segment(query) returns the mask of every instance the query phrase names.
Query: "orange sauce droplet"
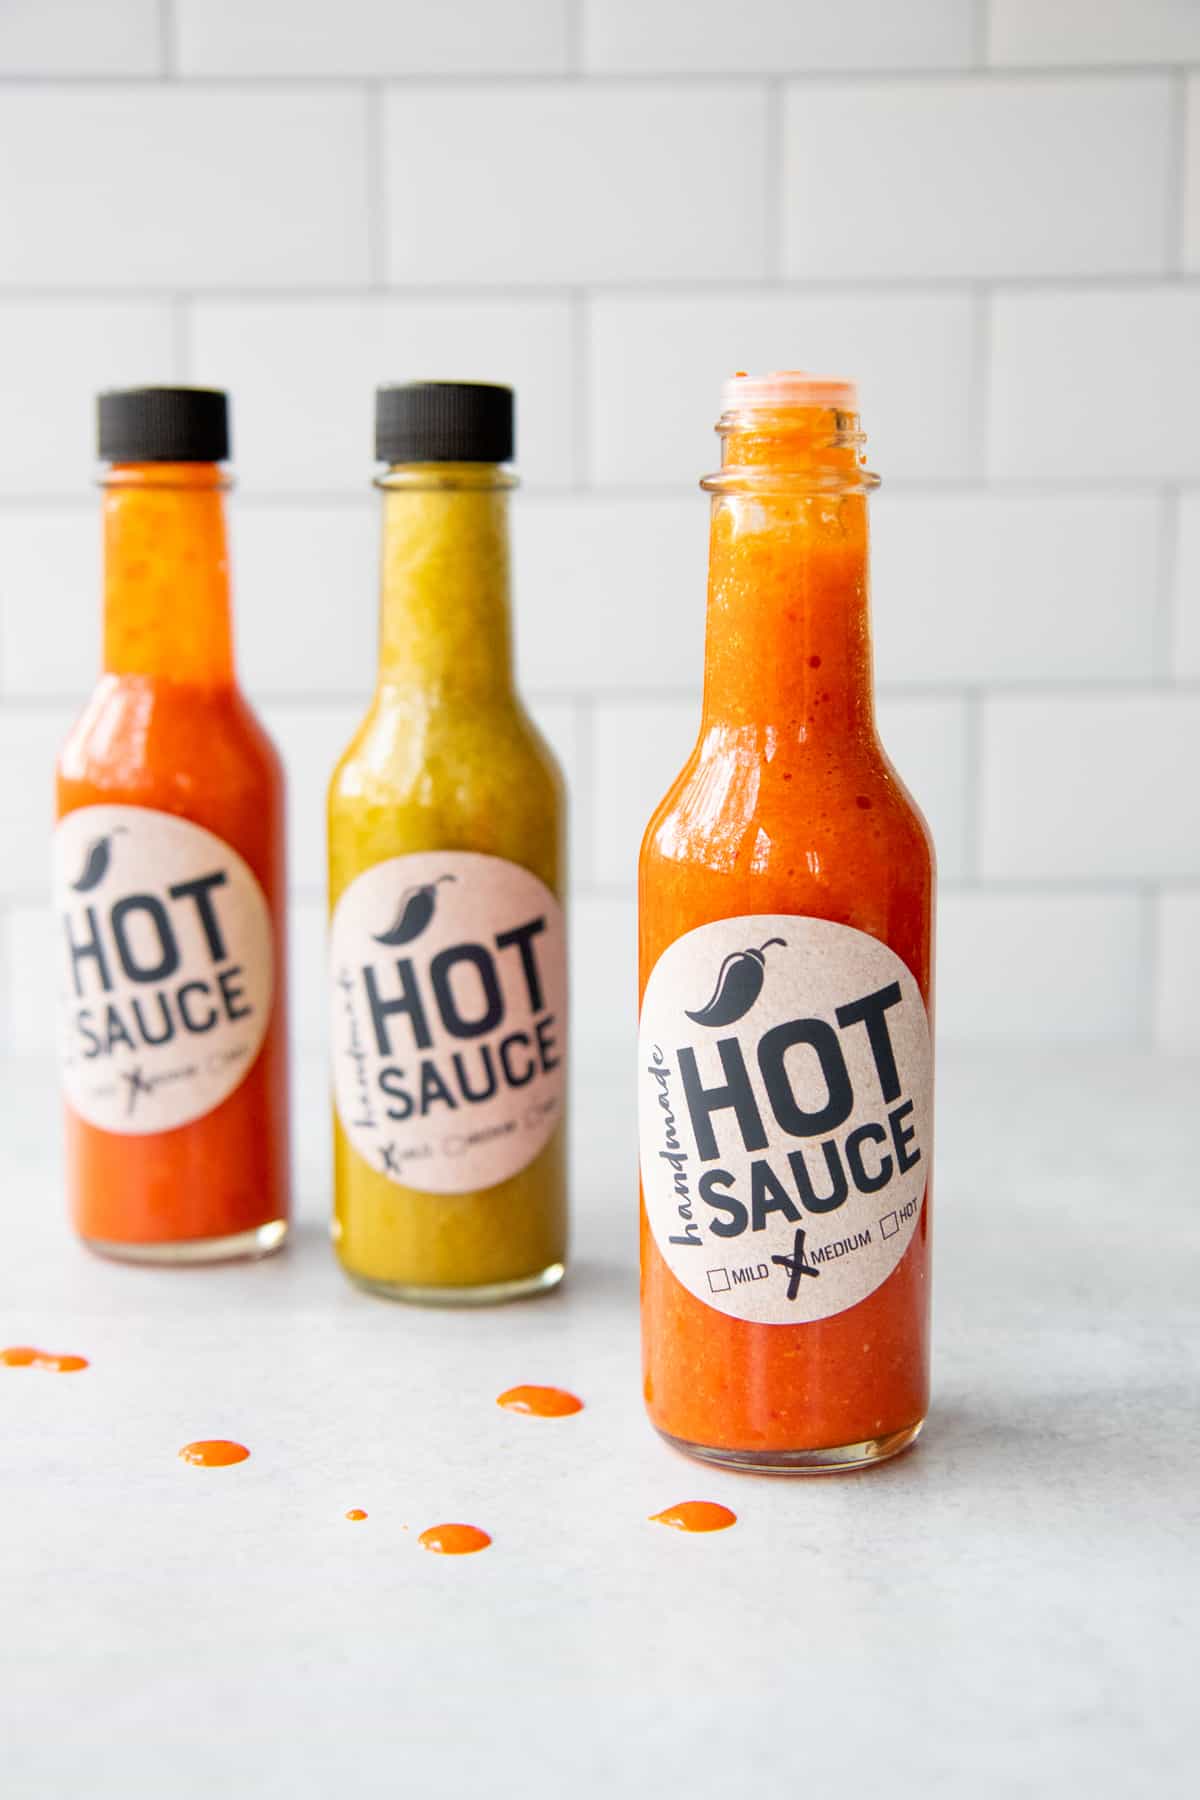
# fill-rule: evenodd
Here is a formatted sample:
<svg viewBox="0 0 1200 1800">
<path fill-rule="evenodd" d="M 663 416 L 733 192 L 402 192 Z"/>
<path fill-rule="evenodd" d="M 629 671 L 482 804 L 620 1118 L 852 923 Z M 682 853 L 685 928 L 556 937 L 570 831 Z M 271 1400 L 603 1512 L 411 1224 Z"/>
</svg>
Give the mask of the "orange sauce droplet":
<svg viewBox="0 0 1200 1800">
<path fill-rule="evenodd" d="M 352 1521 L 361 1521 L 367 1519 L 368 1516 L 365 1510 L 358 1508 L 352 1508 L 347 1511 L 345 1515 L 346 1519 Z"/>
<path fill-rule="evenodd" d="M 32 1367 L 57 1372 L 76 1372 L 89 1366 L 88 1359 L 75 1355 L 48 1352 L 27 1346 L 16 1346 L 0 1350 L 0 1363 L 12 1367 Z"/>
<path fill-rule="evenodd" d="M 737 1515 L 730 1509 L 718 1503 L 703 1501 L 686 1501 L 669 1508 L 656 1515 L 651 1515 L 651 1520 L 685 1532 L 708 1532 L 726 1529 L 736 1523 Z"/>
<path fill-rule="evenodd" d="M 178 1452 L 181 1459 L 196 1466 L 213 1467 L 223 1467 L 233 1465 L 249 1458 L 250 1452 L 246 1447 L 229 1440 L 199 1440 L 186 1445 Z"/>
<path fill-rule="evenodd" d="M 497 1404 L 507 1410 L 538 1417 L 563 1417 L 583 1411 L 583 1402 L 576 1396 L 559 1388 L 550 1386 L 522 1385 L 507 1390 L 498 1397 Z"/>
<path fill-rule="evenodd" d="M 457 1523 L 448 1523 L 428 1528 L 420 1534 L 418 1541 L 425 1549 L 436 1553 L 452 1555 L 470 1554 L 485 1549 L 493 1541 L 488 1533 L 474 1526 Z"/>
</svg>

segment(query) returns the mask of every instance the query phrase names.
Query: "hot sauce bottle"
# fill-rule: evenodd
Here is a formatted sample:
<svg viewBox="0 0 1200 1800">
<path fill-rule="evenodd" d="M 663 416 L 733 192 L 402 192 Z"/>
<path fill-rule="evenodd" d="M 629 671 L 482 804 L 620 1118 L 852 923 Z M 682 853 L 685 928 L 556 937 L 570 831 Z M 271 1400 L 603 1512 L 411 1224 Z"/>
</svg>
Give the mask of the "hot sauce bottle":
<svg viewBox="0 0 1200 1800">
<path fill-rule="evenodd" d="M 283 780 L 278 755 L 238 689 L 233 660 L 224 507 L 229 440 L 227 396 L 206 389 L 150 388 L 103 394 L 98 403 L 104 527 L 104 641 L 101 679 L 58 757 L 54 872 L 68 1183 L 75 1228 L 92 1249 L 140 1262 L 196 1262 L 267 1253 L 284 1242 L 290 1210 L 285 982 Z"/>
<path fill-rule="evenodd" d="M 514 431 L 512 390 L 481 384 L 419 383 L 378 390 L 376 422 L 384 506 L 379 681 L 366 717 L 334 772 L 329 795 L 330 981 L 335 1113 L 335 1246 L 353 1280 L 384 1295 L 418 1302 L 473 1303 L 507 1299 L 553 1287 L 564 1272 L 566 1221 L 564 1101 L 566 1030 L 563 785 L 555 762 L 513 687 L 507 519 Z"/>
<path fill-rule="evenodd" d="M 878 481 L 864 466 L 854 385 L 792 373 L 730 381 L 721 416 L 722 468 L 702 484 L 713 495 L 703 715 L 697 747 L 648 824 L 641 853 L 639 1086 L 644 1394 L 653 1425 L 676 1446 L 708 1461 L 760 1471 L 833 1470 L 868 1464 L 904 1450 L 919 1434 L 928 1404 L 933 848 L 925 822 L 885 755 L 875 727 L 868 603 L 867 495 Z"/>
</svg>

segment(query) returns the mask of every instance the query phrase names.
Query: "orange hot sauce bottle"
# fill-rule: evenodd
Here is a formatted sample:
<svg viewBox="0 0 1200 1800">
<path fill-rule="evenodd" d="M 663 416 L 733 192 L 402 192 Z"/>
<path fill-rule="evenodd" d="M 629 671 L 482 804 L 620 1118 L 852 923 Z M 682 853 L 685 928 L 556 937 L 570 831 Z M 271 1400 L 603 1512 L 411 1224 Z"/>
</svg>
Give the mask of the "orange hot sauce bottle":
<svg viewBox="0 0 1200 1800">
<path fill-rule="evenodd" d="M 768 1471 L 833 1470 L 869 1464 L 906 1448 L 927 1415 L 932 1094 L 931 1050 L 934 851 L 926 824 L 886 757 L 875 728 L 868 604 L 867 494 L 878 482 L 863 465 L 854 386 L 796 373 L 729 382 L 720 423 L 722 469 L 702 484 L 713 496 L 703 718 L 696 748 L 649 823 L 641 850 L 639 1087 L 644 1394 L 652 1423 L 675 1446 L 717 1464 Z"/>
<path fill-rule="evenodd" d="M 265 1254 L 285 1241 L 290 1210 L 285 974 L 283 775 L 277 753 L 237 687 L 232 649 L 222 464 L 229 455 L 227 396 L 203 389 L 141 389 L 102 395 L 98 405 L 104 527 L 104 641 L 101 679 L 58 757 L 55 897 L 69 1200 L 75 1229 L 93 1250 L 140 1262 L 195 1262 Z"/>
</svg>

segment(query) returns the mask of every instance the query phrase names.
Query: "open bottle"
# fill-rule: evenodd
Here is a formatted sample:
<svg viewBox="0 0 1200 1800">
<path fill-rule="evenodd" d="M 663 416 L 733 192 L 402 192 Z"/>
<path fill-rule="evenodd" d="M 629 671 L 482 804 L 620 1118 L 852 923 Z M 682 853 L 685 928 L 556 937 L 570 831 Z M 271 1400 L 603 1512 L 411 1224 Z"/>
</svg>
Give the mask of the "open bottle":
<svg viewBox="0 0 1200 1800">
<path fill-rule="evenodd" d="M 710 1461 L 764 1471 L 840 1469 L 875 1462 L 905 1448 L 919 1433 L 928 1405 L 933 849 L 925 822 L 886 757 L 875 727 L 868 601 L 867 496 L 878 480 L 865 468 L 853 385 L 792 373 L 729 382 L 720 420 L 722 468 L 702 484 L 713 495 L 703 717 L 696 749 L 649 822 L 641 851 L 639 889 L 641 989 L 639 1101 L 641 1143 L 644 1390 L 652 1422 L 676 1446 Z"/>
</svg>

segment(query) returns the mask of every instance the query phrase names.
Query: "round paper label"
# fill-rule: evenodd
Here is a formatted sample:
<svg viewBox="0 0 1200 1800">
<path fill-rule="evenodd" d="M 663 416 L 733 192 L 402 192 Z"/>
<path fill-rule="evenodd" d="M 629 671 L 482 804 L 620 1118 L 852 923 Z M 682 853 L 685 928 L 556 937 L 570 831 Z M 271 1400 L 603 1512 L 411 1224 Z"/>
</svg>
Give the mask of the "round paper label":
<svg viewBox="0 0 1200 1800">
<path fill-rule="evenodd" d="M 331 930 L 332 1030 L 335 1096 L 340 1121 L 353 1147 L 375 1170 L 412 1189 L 448 1195 L 490 1188 L 516 1174 L 538 1155 L 563 1117 L 566 1031 L 566 951 L 563 912 L 553 893 L 527 869 L 487 855 L 455 851 L 406 855 L 376 864 L 349 884 L 334 909 Z"/>
<path fill-rule="evenodd" d="M 831 1317 L 867 1297 L 895 1270 L 918 1225 L 932 1153 L 932 1072 L 928 1017 L 916 981 L 903 961 L 878 940 L 842 924 L 794 915 L 758 915 L 713 922 L 678 938 L 660 957 L 646 986 L 639 1032 L 639 1121 L 643 1192 L 651 1231 L 668 1266 L 690 1293 L 726 1316 L 762 1324 L 795 1324 Z"/>
<path fill-rule="evenodd" d="M 70 1105 L 86 1122 L 113 1133 L 143 1135 L 176 1129 L 212 1111 L 242 1082 L 256 1058 L 269 1022 L 274 982 L 272 926 L 264 894 L 247 863 L 220 837 L 176 815 L 133 806 L 96 804 L 71 812 L 58 823 L 54 847 L 54 891 L 60 943 L 60 1046 L 65 1092 Z"/>
</svg>

